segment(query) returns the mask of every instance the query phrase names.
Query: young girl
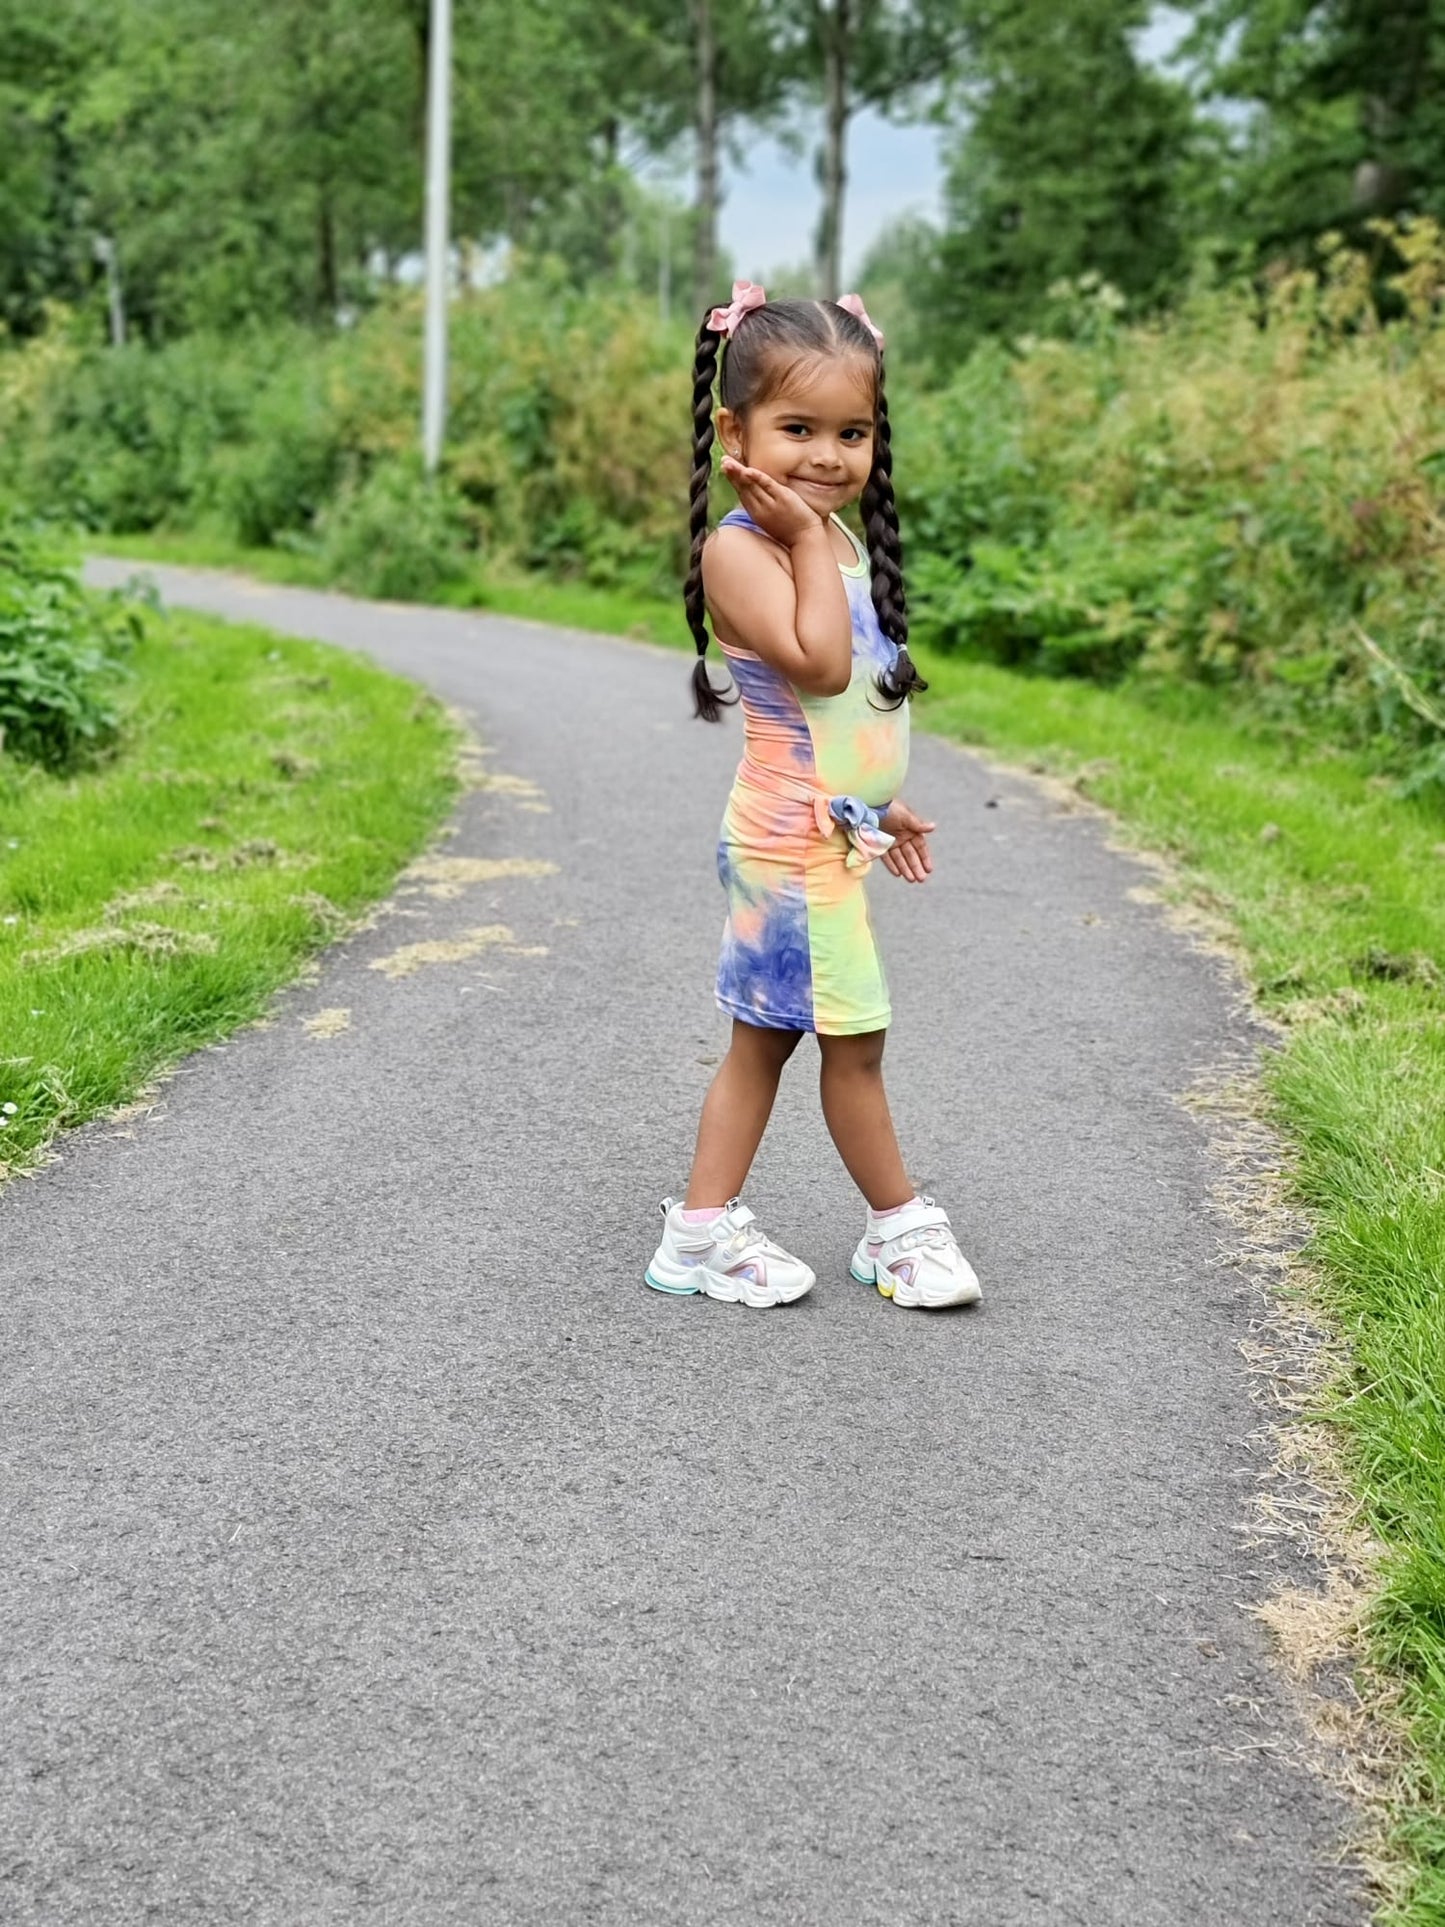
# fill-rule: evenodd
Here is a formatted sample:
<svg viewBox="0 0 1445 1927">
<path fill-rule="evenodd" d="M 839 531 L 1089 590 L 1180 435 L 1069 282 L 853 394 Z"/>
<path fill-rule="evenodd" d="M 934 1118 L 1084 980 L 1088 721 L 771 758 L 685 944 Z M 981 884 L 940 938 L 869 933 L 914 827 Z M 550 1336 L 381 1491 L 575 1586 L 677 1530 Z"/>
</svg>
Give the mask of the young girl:
<svg viewBox="0 0 1445 1927">
<path fill-rule="evenodd" d="M 766 299 L 763 290 L 743 281 L 700 328 L 694 372 L 694 460 L 691 491 L 692 560 L 684 597 L 699 656 L 692 675 L 697 716 L 717 721 L 720 701 L 706 670 L 707 610 L 737 683 L 745 721 L 745 748 L 723 819 L 717 865 L 729 905 L 717 980 L 717 1003 L 732 1020 L 731 1042 L 704 1102 L 685 1200 L 663 1200 L 664 1234 L 644 1276 L 651 1287 L 764 1307 L 800 1298 L 816 1281 L 812 1270 L 765 1235 L 739 1196 L 771 1112 L 783 1066 L 806 1032 L 819 1039 L 823 1117 L 869 1212 L 850 1270 L 898 1305 L 934 1307 L 975 1301 L 981 1291 L 941 1209 L 913 1190 L 899 1153 L 880 1070 L 891 1006 L 862 887 L 872 860 L 906 882 L 922 883 L 932 869 L 927 823 L 897 797 L 910 745 L 907 697 L 924 686 L 910 659 L 879 334 L 855 294 L 834 302 Z M 719 357 L 722 469 L 741 503 L 707 536 L 714 383 Z M 859 497 L 870 548 L 865 554 L 836 512 Z"/>
</svg>

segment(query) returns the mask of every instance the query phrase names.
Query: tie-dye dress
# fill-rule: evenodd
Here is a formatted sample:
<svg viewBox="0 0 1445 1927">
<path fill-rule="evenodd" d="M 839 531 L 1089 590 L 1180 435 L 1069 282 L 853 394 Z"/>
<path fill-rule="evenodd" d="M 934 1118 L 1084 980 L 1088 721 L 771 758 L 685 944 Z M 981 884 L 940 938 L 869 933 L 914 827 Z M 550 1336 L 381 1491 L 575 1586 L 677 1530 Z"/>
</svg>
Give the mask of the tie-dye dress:
<svg viewBox="0 0 1445 1927">
<path fill-rule="evenodd" d="M 882 633 L 872 600 L 868 559 L 850 533 L 857 557 L 854 565 L 841 565 L 852 621 L 852 678 L 838 696 L 808 696 L 752 652 L 720 643 L 739 688 L 745 728 L 745 751 L 723 816 L 717 866 L 729 902 L 717 978 L 717 1001 L 724 1014 L 757 1026 L 832 1035 L 864 1033 L 887 1028 L 891 1014 L 887 986 L 863 890 L 867 864 L 861 864 L 844 829 L 828 816 L 828 799 L 849 794 L 878 809 L 894 799 L 906 773 L 909 749 L 908 703 L 893 705 L 877 691 L 877 677 L 896 662 L 897 648 Z M 743 510 L 725 515 L 723 525 L 756 528 Z"/>
</svg>

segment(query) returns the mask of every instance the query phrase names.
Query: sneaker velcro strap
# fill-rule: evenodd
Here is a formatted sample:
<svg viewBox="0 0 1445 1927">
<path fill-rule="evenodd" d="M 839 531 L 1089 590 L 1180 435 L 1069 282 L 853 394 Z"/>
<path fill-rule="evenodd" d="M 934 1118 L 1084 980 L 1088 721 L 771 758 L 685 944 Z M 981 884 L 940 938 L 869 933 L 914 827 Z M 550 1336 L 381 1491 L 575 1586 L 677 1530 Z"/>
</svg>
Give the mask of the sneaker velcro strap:
<svg viewBox="0 0 1445 1927">
<path fill-rule="evenodd" d="M 912 1234 L 938 1228 L 951 1230 L 946 1212 L 929 1201 L 921 1201 L 893 1215 L 882 1237 L 883 1246 L 890 1251 L 901 1249 L 900 1240 Z M 925 1241 L 918 1238 L 910 1238 L 910 1245 Z"/>
</svg>

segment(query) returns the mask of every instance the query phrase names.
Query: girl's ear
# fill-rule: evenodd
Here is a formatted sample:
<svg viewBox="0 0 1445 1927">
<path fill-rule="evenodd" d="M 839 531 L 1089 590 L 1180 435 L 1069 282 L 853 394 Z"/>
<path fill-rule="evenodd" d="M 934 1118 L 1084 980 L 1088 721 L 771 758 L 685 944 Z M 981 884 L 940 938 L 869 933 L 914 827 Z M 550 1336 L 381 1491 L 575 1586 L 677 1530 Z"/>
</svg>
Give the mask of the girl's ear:
<svg viewBox="0 0 1445 1927">
<path fill-rule="evenodd" d="M 718 434 L 724 453 L 738 455 L 743 447 L 741 420 L 733 411 L 725 407 L 718 407 L 715 417 Z"/>
</svg>

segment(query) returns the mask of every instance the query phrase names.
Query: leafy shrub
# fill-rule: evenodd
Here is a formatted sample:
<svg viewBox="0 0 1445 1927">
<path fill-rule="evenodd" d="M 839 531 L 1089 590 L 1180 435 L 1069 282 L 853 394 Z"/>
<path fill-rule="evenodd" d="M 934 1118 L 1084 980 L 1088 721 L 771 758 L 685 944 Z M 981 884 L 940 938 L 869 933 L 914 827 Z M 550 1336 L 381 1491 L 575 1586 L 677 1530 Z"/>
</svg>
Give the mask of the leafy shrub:
<svg viewBox="0 0 1445 1927">
<path fill-rule="evenodd" d="M 156 353 L 138 345 L 71 357 L 61 378 L 30 396 L 29 419 L 6 425 L 14 436 L 7 477 L 20 495 L 45 512 L 94 528 L 141 531 L 170 520 L 183 522 L 206 494 L 213 451 L 222 440 L 238 432 L 252 400 L 244 356 L 197 337 Z"/>
<path fill-rule="evenodd" d="M 1430 220 L 1382 235 L 1398 268 L 1382 322 L 1375 264 L 1331 240 L 1314 271 L 1285 274 L 1264 295 L 1254 283 L 1197 286 L 1166 321 L 1126 325 L 1107 285 L 1088 275 L 1053 290 L 1032 338 L 983 345 L 938 388 L 909 387 L 907 366 L 890 366 L 889 391 L 910 596 L 921 638 L 1043 673 L 1211 681 L 1261 709 L 1371 748 L 1383 765 L 1419 773 L 1445 767 L 1445 631 L 1437 601 L 1445 543 L 1445 241 Z M 325 338 L 291 330 L 117 354 L 77 346 L 60 328 L 0 357 L 0 471 L 25 499 L 114 528 L 220 518 L 246 542 L 318 542 L 341 580 L 373 594 L 427 595 L 459 571 L 472 550 L 606 585 L 674 590 L 684 565 L 691 331 L 620 291 L 579 291 L 542 263 L 453 307 L 447 490 L 424 489 L 413 466 L 420 409 L 420 305 L 414 294 L 390 295 L 356 327 Z"/>
<path fill-rule="evenodd" d="M 279 362 L 267 380 L 256 386 L 242 432 L 215 451 L 208 493 L 220 520 L 240 542 L 254 546 L 270 546 L 283 536 L 310 531 L 348 470 L 339 425 L 325 389 L 322 369 L 314 352 Z"/>
<path fill-rule="evenodd" d="M 114 740 L 119 723 L 107 689 L 135 635 L 135 615 L 115 598 L 90 597 L 81 590 L 73 571 L 47 550 L 41 539 L 0 509 L 0 750 L 58 773 L 72 767 Z"/>
<path fill-rule="evenodd" d="M 417 464 L 397 461 L 380 464 L 364 482 L 346 491 L 320 519 L 321 549 L 328 571 L 339 584 L 361 594 L 397 600 L 425 600 L 464 574 L 470 561 L 464 504 L 443 480 L 428 481 Z"/>
<path fill-rule="evenodd" d="M 1262 304 L 1253 286 L 1201 288 L 1164 324 L 1123 327 L 1094 289 L 1063 291 L 1094 310 L 1085 329 L 1071 311 L 1065 340 L 1040 337 L 976 355 L 943 390 L 913 403 L 910 440 L 899 439 L 911 588 L 923 636 L 1041 672 L 1202 680 L 1236 689 L 1251 704 L 1371 749 L 1383 765 L 1422 774 L 1445 766 L 1445 625 L 1438 615 L 1438 584 L 1445 555 L 1445 324 L 1445 242 L 1431 221 L 1390 232 L 1404 265 L 1394 292 L 1400 319 L 1382 324 L 1362 258 L 1330 243 L 1316 272 L 1285 276 Z"/>
</svg>

